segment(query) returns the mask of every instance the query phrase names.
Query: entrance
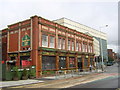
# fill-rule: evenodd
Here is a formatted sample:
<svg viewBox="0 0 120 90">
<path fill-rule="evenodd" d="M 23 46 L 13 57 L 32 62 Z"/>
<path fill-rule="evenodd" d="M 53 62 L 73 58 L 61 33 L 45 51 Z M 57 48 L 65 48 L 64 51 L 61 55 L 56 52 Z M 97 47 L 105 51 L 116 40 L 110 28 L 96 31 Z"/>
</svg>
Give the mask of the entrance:
<svg viewBox="0 0 120 90">
<path fill-rule="evenodd" d="M 82 59 L 80 58 L 78 58 L 78 67 L 79 71 L 82 71 Z"/>
</svg>

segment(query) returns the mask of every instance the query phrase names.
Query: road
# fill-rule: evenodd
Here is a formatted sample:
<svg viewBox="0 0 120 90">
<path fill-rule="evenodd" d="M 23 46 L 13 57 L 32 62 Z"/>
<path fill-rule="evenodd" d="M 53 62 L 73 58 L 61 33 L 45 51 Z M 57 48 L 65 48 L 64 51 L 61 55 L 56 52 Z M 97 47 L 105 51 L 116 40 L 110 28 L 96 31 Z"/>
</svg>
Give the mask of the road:
<svg viewBox="0 0 120 90">
<path fill-rule="evenodd" d="M 38 83 L 34 84 L 24 85 L 13 87 L 8 87 L 8 89 L 12 88 L 10 89 L 21 88 L 23 90 L 27 88 L 47 88 L 53 90 L 53 89 L 56 90 L 60 89 L 64 90 L 64 89 L 66 90 L 66 88 L 69 89 L 73 90 L 75 88 L 82 88 L 82 89 L 79 90 L 83 90 L 83 88 L 92 88 L 91 90 L 95 89 L 96 90 L 96 88 L 99 88 L 99 90 L 107 90 L 106 88 L 110 88 L 108 90 L 110 89 L 111 90 L 116 90 L 112 88 L 118 88 L 118 68 L 116 63 L 115 65 L 111 66 L 110 66 L 106 68 L 107 72 L 101 73 L 92 73 L 87 75 L 83 75 L 83 76 L 63 79 L 58 80 L 46 81 L 42 83 Z M 103 89 L 104 88 L 106 89 Z"/>
<path fill-rule="evenodd" d="M 109 90 L 109 89 L 111 90 L 115 90 L 116 89 L 111 89 L 111 88 L 118 88 L 119 87 L 120 88 L 119 84 L 120 84 L 119 82 L 120 78 L 119 76 L 118 78 L 118 69 L 119 71 L 118 66 L 119 65 L 115 64 L 112 66 L 107 66 L 106 70 L 108 70 L 104 73 L 102 74 L 110 75 L 110 74 L 113 76 L 103 79 L 94 81 L 89 83 L 81 84 L 74 86 L 68 88 L 74 89 L 72 88 L 108 88 L 108 89 Z"/>
</svg>

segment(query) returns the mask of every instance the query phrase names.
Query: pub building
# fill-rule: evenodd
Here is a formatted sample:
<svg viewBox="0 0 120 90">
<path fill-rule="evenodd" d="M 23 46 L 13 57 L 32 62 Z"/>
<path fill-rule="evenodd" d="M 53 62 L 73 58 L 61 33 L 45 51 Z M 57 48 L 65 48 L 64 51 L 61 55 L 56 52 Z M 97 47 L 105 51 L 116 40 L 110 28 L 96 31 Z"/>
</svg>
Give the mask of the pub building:
<svg viewBox="0 0 120 90">
<path fill-rule="evenodd" d="M 2 33 L 2 39 L 3 39 L 2 43 L 4 44 L 3 49 L 4 56 L 5 56 L 3 60 L 5 61 L 6 65 L 6 69 L 9 69 L 14 66 L 19 66 L 17 67 L 23 68 L 31 66 L 36 66 L 36 76 L 37 78 L 42 76 L 42 72 L 47 71 L 56 71 L 54 72 L 61 70 L 74 70 L 78 71 L 78 69 L 79 69 L 83 70 L 88 69 L 90 64 L 94 66 L 94 60 L 93 43 L 93 39 L 92 37 L 88 35 L 69 28 L 53 22 L 53 21 L 48 20 L 38 16 L 33 16 L 26 20 L 10 25 L 8 25 L 8 28 L 3 30 Z"/>
</svg>

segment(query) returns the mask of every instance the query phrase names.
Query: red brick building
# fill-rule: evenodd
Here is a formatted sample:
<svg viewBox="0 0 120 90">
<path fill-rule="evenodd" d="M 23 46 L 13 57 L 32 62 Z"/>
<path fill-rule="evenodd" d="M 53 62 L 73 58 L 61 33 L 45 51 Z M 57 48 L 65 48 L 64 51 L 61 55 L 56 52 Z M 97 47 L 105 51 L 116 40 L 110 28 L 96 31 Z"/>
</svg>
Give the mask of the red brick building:
<svg viewBox="0 0 120 90">
<path fill-rule="evenodd" d="M 117 58 L 117 53 L 113 52 L 113 50 L 112 49 L 108 49 L 108 57 L 109 57 L 114 60 L 118 59 Z"/>
<path fill-rule="evenodd" d="M 29 19 L 10 25 L 8 25 L 8 28 L 3 30 L 2 31 L 2 35 L 3 55 L 3 59 L 6 63 L 6 68 L 9 69 L 10 67 L 17 66 L 23 68 L 28 67 L 32 65 L 35 65 L 36 67 L 36 77 L 38 77 L 42 75 L 44 71 L 48 71 L 50 70 L 54 71 L 63 70 L 67 70 L 76 69 L 74 70 L 81 69 L 87 69 L 91 63 L 91 65 L 94 65 L 94 60 L 93 43 L 93 39 L 92 37 L 77 31 L 64 26 L 58 24 L 38 16 L 34 16 Z"/>
</svg>

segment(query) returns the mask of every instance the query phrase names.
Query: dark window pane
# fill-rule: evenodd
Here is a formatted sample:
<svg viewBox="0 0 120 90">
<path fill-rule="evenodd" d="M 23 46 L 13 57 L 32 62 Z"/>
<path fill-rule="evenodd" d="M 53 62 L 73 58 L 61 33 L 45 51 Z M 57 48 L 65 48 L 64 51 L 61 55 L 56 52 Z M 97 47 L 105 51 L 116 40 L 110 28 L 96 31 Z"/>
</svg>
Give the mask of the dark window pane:
<svg viewBox="0 0 120 90">
<path fill-rule="evenodd" d="M 69 60 L 69 67 L 75 67 L 75 57 L 70 57 Z"/>
<path fill-rule="evenodd" d="M 55 69 L 55 58 L 56 60 L 55 56 L 42 56 L 42 70 Z"/>
<path fill-rule="evenodd" d="M 66 68 L 66 57 L 62 56 L 60 56 L 59 59 L 59 67 L 60 69 L 65 68 Z"/>
</svg>

